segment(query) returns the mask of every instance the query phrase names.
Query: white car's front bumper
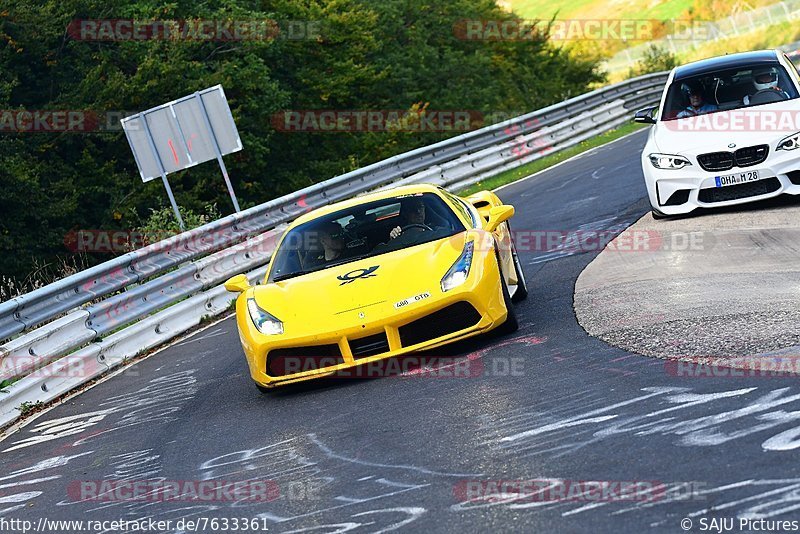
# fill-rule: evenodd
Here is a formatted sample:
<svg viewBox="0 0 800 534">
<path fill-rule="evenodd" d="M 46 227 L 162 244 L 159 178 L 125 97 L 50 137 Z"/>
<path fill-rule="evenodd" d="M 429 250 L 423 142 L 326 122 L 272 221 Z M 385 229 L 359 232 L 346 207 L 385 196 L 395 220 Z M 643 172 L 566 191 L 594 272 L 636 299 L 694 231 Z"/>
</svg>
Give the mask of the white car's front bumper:
<svg viewBox="0 0 800 534">
<path fill-rule="evenodd" d="M 655 168 L 650 161 L 648 146 L 642 154 L 642 165 L 650 202 L 653 209 L 666 215 L 676 215 L 688 213 L 697 208 L 721 207 L 746 203 L 777 196 L 786 193 L 795 195 L 800 194 L 800 149 L 792 151 L 776 151 L 775 146 L 771 144 L 769 154 L 763 163 L 746 167 L 734 167 L 728 170 L 713 172 L 704 171 L 694 156 L 687 156 L 692 164 L 681 169 L 673 170 Z M 759 171 L 759 181 L 730 186 L 716 187 L 716 177 L 755 170 Z"/>
</svg>

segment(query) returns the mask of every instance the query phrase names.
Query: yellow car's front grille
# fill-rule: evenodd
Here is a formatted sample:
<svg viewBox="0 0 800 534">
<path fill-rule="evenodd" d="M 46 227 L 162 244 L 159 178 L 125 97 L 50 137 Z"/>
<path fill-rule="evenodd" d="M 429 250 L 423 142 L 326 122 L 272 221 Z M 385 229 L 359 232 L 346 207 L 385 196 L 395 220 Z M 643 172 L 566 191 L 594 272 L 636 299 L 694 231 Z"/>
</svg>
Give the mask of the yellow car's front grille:
<svg viewBox="0 0 800 534">
<path fill-rule="evenodd" d="M 470 303 L 462 301 L 456 303 L 404 325 L 399 328 L 400 340 L 404 348 L 435 339 L 476 325 L 481 320 L 481 315 Z"/>
<path fill-rule="evenodd" d="M 339 345 L 333 344 L 274 349 L 267 354 L 267 374 L 272 377 L 284 377 L 308 371 L 319 371 L 355 360 L 378 356 L 394 351 L 430 341 L 473 327 L 481 321 L 481 315 L 469 302 L 461 301 L 402 325 L 397 329 L 389 328 L 393 342 L 391 342 L 386 330 L 358 338 L 346 338 L 345 343 L 353 360 L 346 360 Z"/>
<path fill-rule="evenodd" d="M 275 377 L 285 376 L 305 371 L 334 366 L 345 362 L 337 344 L 322 345 L 276 349 L 269 352 L 267 359 L 267 375 Z"/>
<path fill-rule="evenodd" d="M 390 351 L 390 347 L 385 331 L 377 334 L 358 339 L 351 340 L 347 339 L 352 354 L 355 359 L 378 355 Z"/>
</svg>

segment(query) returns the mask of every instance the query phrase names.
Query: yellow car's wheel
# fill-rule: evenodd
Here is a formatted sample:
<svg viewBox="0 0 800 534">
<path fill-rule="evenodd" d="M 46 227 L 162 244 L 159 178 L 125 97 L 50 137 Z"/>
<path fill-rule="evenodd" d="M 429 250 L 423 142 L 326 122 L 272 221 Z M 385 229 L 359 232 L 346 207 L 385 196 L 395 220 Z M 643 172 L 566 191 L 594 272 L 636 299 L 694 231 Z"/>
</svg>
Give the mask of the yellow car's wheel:
<svg viewBox="0 0 800 534">
<path fill-rule="evenodd" d="M 259 391 L 260 393 L 265 394 L 271 393 L 271 388 L 269 388 L 259 385 L 261 384 L 254 383 L 254 384 Z"/>
<path fill-rule="evenodd" d="M 512 256 L 518 282 L 518 286 L 512 299 L 513 302 L 519 302 L 527 298 L 528 290 L 523 270 L 516 250 L 512 243 Z"/>
<path fill-rule="evenodd" d="M 497 333 L 503 335 L 512 333 L 518 331 L 519 325 L 512 300 L 509 294 L 508 288 L 502 274 L 500 280 L 502 288 L 504 303 L 507 309 L 507 317 L 505 322 L 497 328 Z"/>
</svg>

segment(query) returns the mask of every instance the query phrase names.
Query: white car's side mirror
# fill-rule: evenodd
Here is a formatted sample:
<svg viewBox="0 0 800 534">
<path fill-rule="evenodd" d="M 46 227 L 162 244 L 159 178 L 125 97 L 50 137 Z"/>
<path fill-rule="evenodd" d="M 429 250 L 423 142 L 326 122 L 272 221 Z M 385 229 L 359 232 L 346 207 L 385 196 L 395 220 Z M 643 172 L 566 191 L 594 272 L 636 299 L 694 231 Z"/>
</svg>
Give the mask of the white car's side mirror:
<svg viewBox="0 0 800 534">
<path fill-rule="evenodd" d="M 636 112 L 634 118 L 634 122 L 652 124 L 656 123 L 655 115 L 658 108 L 652 107 L 647 108 L 641 109 Z"/>
</svg>

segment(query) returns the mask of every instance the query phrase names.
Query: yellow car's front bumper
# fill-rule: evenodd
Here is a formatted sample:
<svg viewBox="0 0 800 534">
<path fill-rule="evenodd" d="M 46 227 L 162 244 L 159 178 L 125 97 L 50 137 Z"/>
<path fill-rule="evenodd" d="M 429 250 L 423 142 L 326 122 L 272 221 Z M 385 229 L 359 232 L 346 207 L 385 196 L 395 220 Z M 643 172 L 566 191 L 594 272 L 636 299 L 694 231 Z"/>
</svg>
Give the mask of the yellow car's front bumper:
<svg viewBox="0 0 800 534">
<path fill-rule="evenodd" d="M 342 373 L 342 371 L 416 351 L 430 349 L 491 330 L 505 322 L 508 313 L 503 298 L 497 263 L 493 259 L 477 268 L 463 285 L 444 293 L 437 288 L 438 294 L 400 309 L 393 310 L 390 315 L 376 318 L 373 322 L 355 322 L 350 326 L 332 331 L 294 337 L 282 335 L 267 336 L 255 330 L 244 309 L 244 297 L 237 304 L 237 319 L 241 340 L 247 359 L 252 379 L 262 387 L 272 387 L 332 375 L 363 376 L 356 372 Z"/>
</svg>

